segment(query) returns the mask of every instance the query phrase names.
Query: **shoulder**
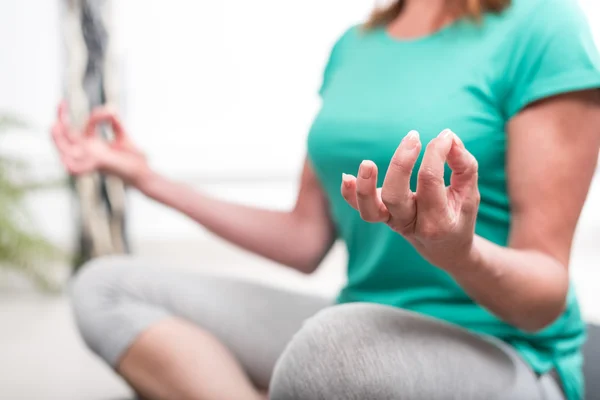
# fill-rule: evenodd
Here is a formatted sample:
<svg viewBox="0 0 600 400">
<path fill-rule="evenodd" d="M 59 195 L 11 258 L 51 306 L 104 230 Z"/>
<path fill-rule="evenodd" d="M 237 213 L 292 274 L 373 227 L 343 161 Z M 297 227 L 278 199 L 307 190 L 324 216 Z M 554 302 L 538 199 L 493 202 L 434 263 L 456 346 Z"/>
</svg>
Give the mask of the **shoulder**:
<svg viewBox="0 0 600 400">
<path fill-rule="evenodd" d="M 361 26 L 355 25 L 348 28 L 338 36 L 330 50 L 323 75 L 323 79 L 319 93 L 322 95 L 326 89 L 332 76 L 343 58 L 347 48 L 353 48 L 353 41 L 356 37 Z"/>
<path fill-rule="evenodd" d="M 587 19 L 580 5 L 578 0 L 513 0 L 511 6 L 499 16 L 499 20 L 508 28 L 513 30 L 512 34 L 519 34 L 523 36 L 542 35 L 567 30 L 565 33 L 572 30 L 576 31 L 582 28 L 586 29 L 588 25 Z"/>
<path fill-rule="evenodd" d="M 508 116 L 512 116 L 526 105 L 543 98 L 569 92 L 600 87 L 600 58 L 586 17 L 577 0 L 513 0 L 513 5 L 501 15 L 502 21 L 496 21 L 505 28 L 499 30 L 503 33 L 502 44 L 499 48 L 499 55 L 503 66 L 499 75 L 507 93 L 506 100 L 506 109 Z"/>
<path fill-rule="evenodd" d="M 338 37 L 333 47 L 334 49 L 338 49 L 349 46 L 352 46 L 352 44 L 361 38 L 363 30 L 362 25 L 353 25 L 343 31 Z"/>
<path fill-rule="evenodd" d="M 365 31 L 361 25 L 352 25 L 340 34 L 335 41 L 331 49 L 329 59 L 329 66 L 338 62 L 350 53 L 355 53 L 367 36 Z"/>
<path fill-rule="evenodd" d="M 508 64 L 517 67 L 531 62 L 536 63 L 546 58 L 542 61 L 563 65 L 569 57 L 578 58 L 581 62 L 584 58 L 589 62 L 597 66 L 597 51 L 595 42 L 586 16 L 579 4 L 579 0 L 513 0 L 511 6 L 502 13 L 486 17 L 485 26 L 487 35 L 499 45 L 496 50 Z"/>
</svg>

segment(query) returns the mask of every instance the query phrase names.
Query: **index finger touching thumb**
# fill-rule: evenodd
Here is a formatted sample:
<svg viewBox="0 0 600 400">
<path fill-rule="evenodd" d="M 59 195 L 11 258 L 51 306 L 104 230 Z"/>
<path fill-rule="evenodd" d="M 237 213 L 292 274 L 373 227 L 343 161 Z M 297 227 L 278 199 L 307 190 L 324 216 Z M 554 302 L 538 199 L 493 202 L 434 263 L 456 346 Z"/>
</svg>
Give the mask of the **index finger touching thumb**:
<svg viewBox="0 0 600 400">
<path fill-rule="evenodd" d="M 116 110 L 109 106 L 100 108 L 95 109 L 91 114 L 86 125 L 85 131 L 85 135 L 89 137 L 96 134 L 97 125 L 104 122 L 109 122 L 117 140 L 122 140 L 126 135 L 125 129 L 117 115 Z"/>
</svg>

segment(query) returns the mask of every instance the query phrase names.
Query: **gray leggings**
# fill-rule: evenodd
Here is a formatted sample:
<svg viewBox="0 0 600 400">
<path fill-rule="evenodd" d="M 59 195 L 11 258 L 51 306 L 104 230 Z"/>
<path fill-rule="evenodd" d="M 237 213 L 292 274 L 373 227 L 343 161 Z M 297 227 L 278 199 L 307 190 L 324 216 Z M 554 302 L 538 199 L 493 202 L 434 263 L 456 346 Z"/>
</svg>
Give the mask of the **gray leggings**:
<svg viewBox="0 0 600 400">
<path fill-rule="evenodd" d="M 538 377 L 507 344 L 491 339 L 484 339 L 456 326 L 395 308 L 374 304 L 334 305 L 328 300 L 223 277 L 215 277 L 151 267 L 139 260 L 113 257 L 93 261 L 79 273 L 72 284 L 73 307 L 80 331 L 88 346 L 114 368 L 122 355 L 142 332 L 163 319 L 174 316 L 188 320 L 219 338 L 234 354 L 257 387 L 269 388 L 271 399 L 278 400 L 483 400 L 564 400 L 560 390 L 551 375 Z"/>
</svg>

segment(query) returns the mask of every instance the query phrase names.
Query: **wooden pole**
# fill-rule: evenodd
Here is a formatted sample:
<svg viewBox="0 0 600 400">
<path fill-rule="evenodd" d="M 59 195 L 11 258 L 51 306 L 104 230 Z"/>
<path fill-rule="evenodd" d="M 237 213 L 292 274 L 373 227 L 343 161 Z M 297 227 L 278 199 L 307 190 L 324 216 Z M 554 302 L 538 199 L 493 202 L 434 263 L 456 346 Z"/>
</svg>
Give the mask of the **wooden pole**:
<svg viewBox="0 0 600 400">
<path fill-rule="evenodd" d="M 112 15 L 111 0 L 63 0 L 63 31 L 65 54 L 65 98 L 69 105 L 72 123 L 81 131 L 92 109 L 108 104 L 118 109 L 118 96 L 116 71 L 110 38 Z M 72 178 L 72 185 L 79 207 L 79 230 L 78 251 L 75 262 L 76 268 L 92 258 L 113 254 L 122 254 L 128 251 L 125 229 L 125 185 L 117 178 L 103 176 L 97 173 L 86 176 Z M 113 136 L 110 127 L 104 127 L 101 133 L 108 141 Z"/>
</svg>

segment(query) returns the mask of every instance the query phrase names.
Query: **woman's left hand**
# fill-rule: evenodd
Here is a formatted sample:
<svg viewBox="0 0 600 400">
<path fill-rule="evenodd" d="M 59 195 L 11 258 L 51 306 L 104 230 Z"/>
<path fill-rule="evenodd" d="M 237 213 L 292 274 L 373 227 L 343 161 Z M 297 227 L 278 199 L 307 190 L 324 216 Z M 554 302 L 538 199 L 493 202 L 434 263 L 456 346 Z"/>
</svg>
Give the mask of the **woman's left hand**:
<svg viewBox="0 0 600 400">
<path fill-rule="evenodd" d="M 427 145 L 418 174 L 417 189 L 416 193 L 410 190 L 410 181 L 414 166 L 421 150 L 421 143 L 417 132 L 412 131 L 402 140 L 391 161 L 381 188 L 377 189 L 377 166 L 371 161 L 362 161 L 357 177 L 344 174 L 341 189 L 342 195 L 351 206 L 359 211 L 363 220 L 374 223 L 384 223 L 411 243 L 422 256 L 434 265 L 451 272 L 474 261 L 475 253 L 473 249 L 474 229 L 480 198 L 477 181 L 478 177 L 478 164 L 473 155 L 468 152 L 459 137 L 450 130 L 444 130 Z M 446 161 L 452 170 L 451 183 L 449 187 L 444 186 L 444 170 Z"/>
</svg>

